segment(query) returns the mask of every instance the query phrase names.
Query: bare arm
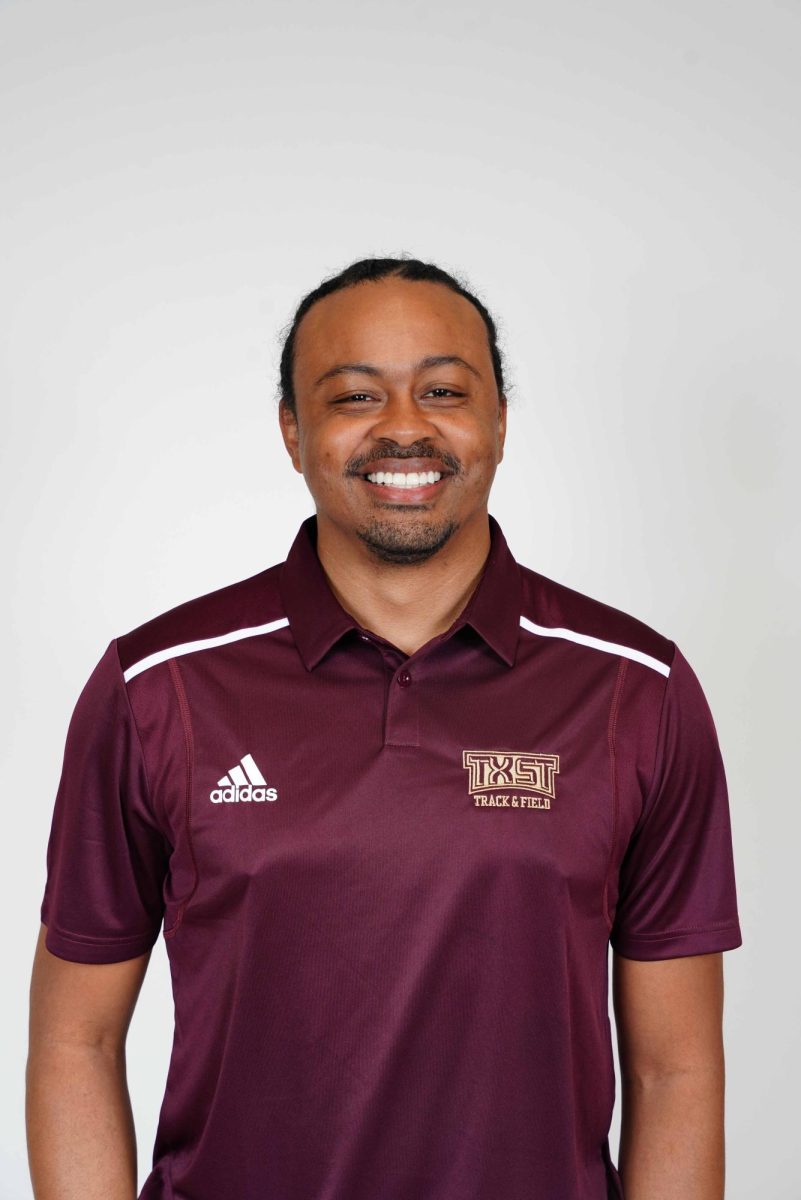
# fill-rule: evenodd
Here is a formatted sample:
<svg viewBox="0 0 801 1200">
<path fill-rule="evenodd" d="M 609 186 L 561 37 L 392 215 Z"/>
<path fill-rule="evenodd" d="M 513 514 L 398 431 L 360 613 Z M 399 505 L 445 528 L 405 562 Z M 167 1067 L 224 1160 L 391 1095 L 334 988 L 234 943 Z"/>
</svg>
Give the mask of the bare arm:
<svg viewBox="0 0 801 1200">
<path fill-rule="evenodd" d="M 724 1059 L 722 1029 L 723 999 L 722 953 L 714 953 L 657 961 L 636 961 L 614 954 L 613 993 L 621 1071 L 622 1118 L 619 1168 L 627 1200 L 722 1200 L 724 1193 Z"/>
<path fill-rule="evenodd" d="M 35 1200 L 136 1200 L 136 1144 L 125 1070 L 125 1038 L 149 959 L 149 953 L 120 963 L 91 965 L 65 961 L 45 949 L 45 926 L 41 927 L 36 948 L 30 991 L 29 1051 L 26 1078 L 26 1117 L 29 1161 Z"/>
</svg>

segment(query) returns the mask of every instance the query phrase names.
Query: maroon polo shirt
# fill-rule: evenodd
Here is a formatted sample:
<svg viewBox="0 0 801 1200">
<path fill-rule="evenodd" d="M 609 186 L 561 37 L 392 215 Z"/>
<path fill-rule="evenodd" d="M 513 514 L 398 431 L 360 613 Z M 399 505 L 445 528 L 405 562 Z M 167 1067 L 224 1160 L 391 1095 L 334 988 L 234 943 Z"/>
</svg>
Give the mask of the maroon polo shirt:
<svg viewBox="0 0 801 1200">
<path fill-rule="evenodd" d="M 633 618 L 518 565 L 493 517 L 491 549 L 479 586 L 454 624 L 410 656 L 360 625 L 338 604 L 316 555 L 316 517 L 303 521 L 285 562 L 173 609 L 110 643 L 80 695 L 71 720 L 53 818 L 41 915 L 51 953 L 83 963 L 111 963 L 147 953 L 163 929 L 175 993 L 175 1041 L 144 1200 L 605 1200 L 623 1195 L 607 1142 L 615 1090 L 607 992 L 608 951 L 649 960 L 728 950 L 741 945 L 726 783 L 713 721 L 697 678 L 674 643 Z"/>
</svg>

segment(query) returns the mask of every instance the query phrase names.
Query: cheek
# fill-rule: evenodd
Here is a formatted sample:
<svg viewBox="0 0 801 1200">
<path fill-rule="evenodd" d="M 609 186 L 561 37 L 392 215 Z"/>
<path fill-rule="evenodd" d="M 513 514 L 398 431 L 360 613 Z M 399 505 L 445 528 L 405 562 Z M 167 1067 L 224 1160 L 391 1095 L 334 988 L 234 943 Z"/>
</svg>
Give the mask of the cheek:
<svg viewBox="0 0 801 1200">
<path fill-rule="evenodd" d="M 493 466 L 495 462 L 499 447 L 498 434 L 496 428 L 483 424 L 458 438 L 454 438 L 452 447 L 454 452 L 467 469 L 480 470 Z"/>
<path fill-rule="evenodd" d="M 316 431 L 310 430 L 305 433 L 301 443 L 301 449 L 307 467 L 312 471 L 318 471 L 326 466 L 332 457 L 332 448 L 319 435 Z"/>
<path fill-rule="evenodd" d="M 318 460 L 318 469 L 320 473 L 329 476 L 334 476 L 341 477 L 344 470 L 344 465 L 347 460 L 345 455 L 337 453 L 336 449 L 329 446 L 321 449 Z"/>
<path fill-rule="evenodd" d="M 468 491 L 472 494 L 479 495 L 483 494 L 494 477 L 497 467 L 499 457 L 495 446 L 486 444 L 479 448 L 474 447 L 471 455 L 462 459 L 466 477 L 464 481 Z"/>
<path fill-rule="evenodd" d="M 308 475 L 321 480 L 341 480 L 347 463 L 354 452 L 352 447 L 332 438 L 312 435 L 307 438 L 303 452 Z"/>
</svg>

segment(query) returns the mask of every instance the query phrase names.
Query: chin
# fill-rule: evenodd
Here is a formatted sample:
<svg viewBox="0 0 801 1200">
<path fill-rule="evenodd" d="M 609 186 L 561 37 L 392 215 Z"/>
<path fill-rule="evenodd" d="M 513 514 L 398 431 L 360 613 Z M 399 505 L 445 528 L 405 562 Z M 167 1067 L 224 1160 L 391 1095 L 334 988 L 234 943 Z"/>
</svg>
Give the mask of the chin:
<svg viewBox="0 0 801 1200">
<path fill-rule="evenodd" d="M 357 534 L 370 553 L 379 561 L 400 565 L 409 565 L 424 562 L 440 551 L 447 543 L 458 528 L 458 523 L 451 520 L 423 521 L 413 519 L 402 524 L 390 519 L 375 518 L 355 529 Z"/>
</svg>

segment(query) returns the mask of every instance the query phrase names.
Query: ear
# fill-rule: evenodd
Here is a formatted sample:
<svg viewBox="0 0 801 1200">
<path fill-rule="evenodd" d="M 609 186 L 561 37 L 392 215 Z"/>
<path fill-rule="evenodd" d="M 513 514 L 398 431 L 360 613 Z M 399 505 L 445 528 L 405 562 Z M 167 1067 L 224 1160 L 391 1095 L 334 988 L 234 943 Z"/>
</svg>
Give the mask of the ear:
<svg viewBox="0 0 801 1200">
<path fill-rule="evenodd" d="M 498 464 L 502 461 L 504 452 L 507 424 L 507 399 L 505 395 L 501 393 L 499 400 L 498 420 L 499 424 L 499 449 Z"/>
<path fill-rule="evenodd" d="M 299 446 L 300 434 L 297 416 L 287 404 L 282 400 L 279 405 L 279 425 L 285 445 L 296 471 L 302 474 Z"/>
</svg>

